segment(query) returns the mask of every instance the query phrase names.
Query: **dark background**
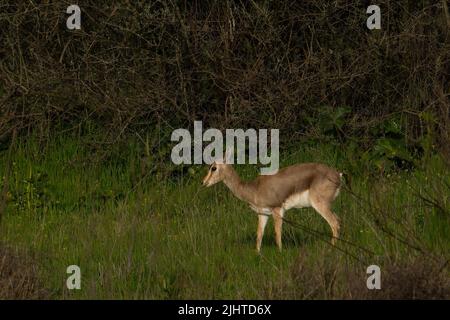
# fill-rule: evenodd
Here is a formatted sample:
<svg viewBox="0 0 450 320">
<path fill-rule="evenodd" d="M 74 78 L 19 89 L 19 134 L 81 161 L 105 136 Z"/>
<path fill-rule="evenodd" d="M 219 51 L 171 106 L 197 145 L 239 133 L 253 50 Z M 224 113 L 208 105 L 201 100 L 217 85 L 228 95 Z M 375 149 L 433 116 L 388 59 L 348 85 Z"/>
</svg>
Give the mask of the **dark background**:
<svg viewBox="0 0 450 320">
<path fill-rule="evenodd" d="M 102 132 L 102 143 L 124 142 L 130 132 L 143 132 L 155 127 L 167 132 L 179 127 L 191 127 L 194 120 L 204 120 L 204 125 L 219 128 L 281 128 L 281 145 L 287 144 L 294 138 L 322 138 L 330 135 L 341 142 L 357 136 L 357 148 L 369 149 L 378 138 L 393 132 L 407 148 L 423 148 L 422 138 L 432 131 L 432 144 L 448 156 L 449 134 L 449 72 L 450 68 L 449 19 L 446 1 L 380 1 L 382 30 L 369 30 L 366 26 L 368 1 L 114 1 L 78 1 L 82 14 L 82 29 L 73 31 L 66 28 L 68 2 L 41 1 L 36 3 L 4 0 L 1 4 L 0 27 L 0 141 L 7 142 L 14 128 L 26 134 L 32 131 L 44 138 L 61 130 L 72 130 L 82 135 L 94 127 Z"/>
</svg>

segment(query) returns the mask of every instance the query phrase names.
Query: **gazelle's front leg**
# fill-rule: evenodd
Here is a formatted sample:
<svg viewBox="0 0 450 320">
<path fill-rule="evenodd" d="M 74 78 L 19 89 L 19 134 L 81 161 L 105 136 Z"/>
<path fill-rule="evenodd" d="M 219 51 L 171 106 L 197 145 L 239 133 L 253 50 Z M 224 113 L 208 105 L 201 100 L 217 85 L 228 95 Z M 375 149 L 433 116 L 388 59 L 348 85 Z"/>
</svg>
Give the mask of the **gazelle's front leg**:
<svg viewBox="0 0 450 320">
<path fill-rule="evenodd" d="M 273 209 L 274 227 L 275 231 L 276 243 L 280 251 L 282 250 L 282 228 L 283 218 L 284 212 L 282 208 L 275 208 Z"/>
<path fill-rule="evenodd" d="M 263 214 L 259 214 L 258 217 L 258 224 L 257 235 L 256 248 L 259 254 L 261 247 L 262 239 L 264 234 L 264 230 L 268 220 L 268 215 Z"/>
</svg>

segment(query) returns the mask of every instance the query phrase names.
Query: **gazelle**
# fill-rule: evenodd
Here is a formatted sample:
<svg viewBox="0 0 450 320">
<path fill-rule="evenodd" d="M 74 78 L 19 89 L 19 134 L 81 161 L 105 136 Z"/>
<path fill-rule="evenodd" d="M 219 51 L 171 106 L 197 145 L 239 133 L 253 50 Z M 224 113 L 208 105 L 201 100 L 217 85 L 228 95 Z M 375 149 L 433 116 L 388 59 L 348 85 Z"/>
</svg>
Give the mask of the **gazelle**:
<svg viewBox="0 0 450 320">
<path fill-rule="evenodd" d="M 327 222 L 331 228 L 333 236 L 332 243 L 334 245 L 339 236 L 340 225 L 339 219 L 331 210 L 331 205 L 340 192 L 342 173 L 323 164 L 317 163 L 308 163 L 298 164 L 283 168 L 273 175 L 262 175 L 251 181 L 242 181 L 232 166 L 225 161 L 214 161 L 203 181 L 203 185 L 209 187 L 219 182 L 223 181 L 236 197 L 248 203 L 252 209 L 258 213 L 258 223 L 256 245 L 256 250 L 260 252 L 264 230 L 270 215 L 274 217 L 274 226 L 277 245 L 280 251 L 282 247 L 282 224 L 285 211 L 294 208 L 313 207 Z"/>
</svg>

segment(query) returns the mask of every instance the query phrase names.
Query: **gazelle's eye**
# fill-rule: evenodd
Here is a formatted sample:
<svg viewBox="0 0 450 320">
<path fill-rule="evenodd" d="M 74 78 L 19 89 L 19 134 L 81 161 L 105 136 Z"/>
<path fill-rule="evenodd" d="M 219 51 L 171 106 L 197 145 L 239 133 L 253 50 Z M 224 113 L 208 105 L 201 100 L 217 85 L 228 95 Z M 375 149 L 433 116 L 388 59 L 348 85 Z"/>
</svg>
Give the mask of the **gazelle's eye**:
<svg viewBox="0 0 450 320">
<path fill-rule="evenodd" d="M 217 168 L 216 167 L 212 167 L 211 170 L 212 171 L 216 171 Z"/>
</svg>

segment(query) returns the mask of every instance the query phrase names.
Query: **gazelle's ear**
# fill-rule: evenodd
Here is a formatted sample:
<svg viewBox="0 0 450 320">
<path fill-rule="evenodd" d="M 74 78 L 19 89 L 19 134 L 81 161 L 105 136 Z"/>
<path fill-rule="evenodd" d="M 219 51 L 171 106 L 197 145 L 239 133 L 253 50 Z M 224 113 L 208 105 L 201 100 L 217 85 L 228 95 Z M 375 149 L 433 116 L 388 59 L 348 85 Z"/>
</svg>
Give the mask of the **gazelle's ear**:
<svg viewBox="0 0 450 320">
<path fill-rule="evenodd" d="M 233 148 L 227 148 L 224 157 L 224 162 L 227 164 L 233 164 L 234 162 L 234 152 Z"/>
</svg>

